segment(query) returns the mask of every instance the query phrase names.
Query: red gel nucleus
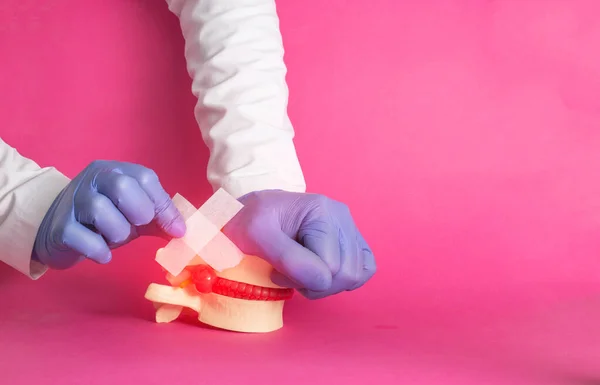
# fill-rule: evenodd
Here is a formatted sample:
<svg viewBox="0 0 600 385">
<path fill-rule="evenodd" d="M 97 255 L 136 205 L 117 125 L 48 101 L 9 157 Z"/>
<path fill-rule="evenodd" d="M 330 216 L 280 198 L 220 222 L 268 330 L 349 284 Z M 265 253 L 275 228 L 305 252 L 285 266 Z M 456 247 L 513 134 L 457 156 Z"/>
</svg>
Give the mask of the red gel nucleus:
<svg viewBox="0 0 600 385">
<path fill-rule="evenodd" d="M 213 269 L 206 265 L 200 265 L 200 266 L 192 270 L 191 273 L 192 280 L 198 292 L 203 293 L 211 293 L 213 287 L 215 283 L 219 277 L 218 277 Z"/>
<path fill-rule="evenodd" d="M 191 271 L 191 279 L 199 293 L 212 293 L 235 298 L 247 300 L 274 301 L 289 300 L 293 295 L 293 289 L 269 288 L 245 283 L 241 283 L 217 276 L 215 271 L 209 265 L 200 265 L 189 268 Z"/>
</svg>

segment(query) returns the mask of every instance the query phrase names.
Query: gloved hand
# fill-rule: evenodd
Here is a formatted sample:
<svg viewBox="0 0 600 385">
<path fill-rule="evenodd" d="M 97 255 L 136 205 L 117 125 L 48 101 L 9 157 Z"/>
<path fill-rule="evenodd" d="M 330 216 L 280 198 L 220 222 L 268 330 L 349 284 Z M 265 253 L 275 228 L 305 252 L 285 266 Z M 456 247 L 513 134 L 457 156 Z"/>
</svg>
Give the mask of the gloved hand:
<svg viewBox="0 0 600 385">
<path fill-rule="evenodd" d="M 167 238 L 184 236 L 186 229 L 184 220 L 161 185 L 157 176 L 152 170 L 136 164 L 113 161 L 94 161 L 89 165 L 68 184 L 57 197 L 46 214 L 37 233 L 32 257 L 53 269 L 65 269 L 71 267 L 86 257 L 101 264 L 108 263 L 112 259 L 111 249 L 125 244 L 141 235 L 158 235 Z"/>
<path fill-rule="evenodd" d="M 308 299 L 318 299 L 344 291 L 356 290 L 372 277 L 376 270 L 376 265 L 373 254 L 354 223 L 349 210 L 345 205 L 320 195 L 296 193 L 274 190 L 268 190 L 247 194 L 239 199 L 245 206 L 222 230 L 244 253 L 261 257 L 270 263 L 276 269 L 270 279 L 277 285 L 296 288 Z"/>
</svg>

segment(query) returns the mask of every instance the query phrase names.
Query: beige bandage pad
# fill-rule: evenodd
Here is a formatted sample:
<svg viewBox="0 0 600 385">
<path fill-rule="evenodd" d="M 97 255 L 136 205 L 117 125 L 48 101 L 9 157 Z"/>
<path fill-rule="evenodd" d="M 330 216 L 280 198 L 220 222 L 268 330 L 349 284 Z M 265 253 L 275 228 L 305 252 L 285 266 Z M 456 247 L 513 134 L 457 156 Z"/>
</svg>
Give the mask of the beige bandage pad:
<svg viewBox="0 0 600 385">
<path fill-rule="evenodd" d="M 222 189 L 218 189 L 198 210 L 188 201 L 177 193 L 173 198 L 174 203 L 185 219 L 187 230 L 184 237 L 171 240 L 166 247 L 158 250 L 156 260 L 165 270 L 173 276 L 179 275 L 188 264 L 198 255 L 215 270 L 220 271 L 237 266 L 243 258 L 243 253 L 221 231 L 222 227 L 234 217 L 243 207 L 241 203 Z"/>
</svg>

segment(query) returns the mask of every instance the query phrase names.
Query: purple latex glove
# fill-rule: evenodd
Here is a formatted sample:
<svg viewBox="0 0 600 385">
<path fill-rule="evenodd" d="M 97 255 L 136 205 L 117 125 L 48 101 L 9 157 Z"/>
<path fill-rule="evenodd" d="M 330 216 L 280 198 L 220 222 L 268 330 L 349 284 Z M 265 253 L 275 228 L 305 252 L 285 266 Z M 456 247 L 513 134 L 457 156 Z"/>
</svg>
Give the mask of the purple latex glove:
<svg viewBox="0 0 600 385">
<path fill-rule="evenodd" d="M 276 271 L 271 276 L 272 281 L 277 285 L 296 288 L 307 298 L 316 299 L 359 288 L 372 277 L 376 270 L 376 263 L 372 252 L 357 228 L 346 205 L 321 195 L 296 193 L 274 190 L 268 190 L 247 194 L 239 199 L 245 206 L 224 228 L 225 234 L 240 247 L 244 253 L 261 257 L 273 265 Z"/>
<path fill-rule="evenodd" d="M 185 234 L 186 229 L 184 220 L 161 185 L 157 176 L 152 170 L 136 164 L 113 161 L 94 161 L 72 180 L 60 193 L 47 212 L 38 231 L 32 256 L 49 267 L 56 269 L 66 269 L 87 258 L 102 264 L 109 262 L 112 257 L 111 249 L 125 244 L 141 235 L 155 235 L 167 238 L 180 237 Z"/>
</svg>

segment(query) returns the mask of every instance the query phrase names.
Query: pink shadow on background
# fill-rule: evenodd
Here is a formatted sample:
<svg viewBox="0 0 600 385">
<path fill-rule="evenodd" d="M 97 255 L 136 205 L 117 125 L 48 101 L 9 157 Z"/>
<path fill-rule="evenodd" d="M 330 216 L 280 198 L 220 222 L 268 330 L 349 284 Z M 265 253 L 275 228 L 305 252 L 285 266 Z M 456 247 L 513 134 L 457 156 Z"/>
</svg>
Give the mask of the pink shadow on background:
<svg viewBox="0 0 600 385">
<path fill-rule="evenodd" d="M 290 114 L 297 131 L 297 147 L 310 189 L 349 203 L 359 227 L 375 252 L 379 269 L 374 279 L 361 290 L 314 302 L 296 298 L 285 309 L 286 328 L 269 335 L 243 335 L 204 328 L 191 321 L 159 326 L 152 322 L 152 306 L 142 298 L 147 284 L 162 275 L 152 255 L 165 242 L 148 238 L 119 250 L 108 267 L 85 263 L 68 272 L 52 272 L 35 283 L 1 265 L 0 270 L 0 382 L 8 384 L 174 384 L 178 383 L 311 384 L 600 384 L 600 85 L 600 4 L 596 1 L 411 1 L 379 0 L 363 2 L 305 0 L 278 1 L 289 69 Z M 139 162 L 155 169 L 169 192 L 179 192 L 198 205 L 211 194 L 205 175 L 207 153 L 193 116 L 195 100 L 191 94 L 178 22 L 161 0 L 55 2 L 4 0 L 0 6 L 0 98 L 0 137 L 42 165 L 54 165 L 72 178 L 94 158 Z"/>
</svg>

